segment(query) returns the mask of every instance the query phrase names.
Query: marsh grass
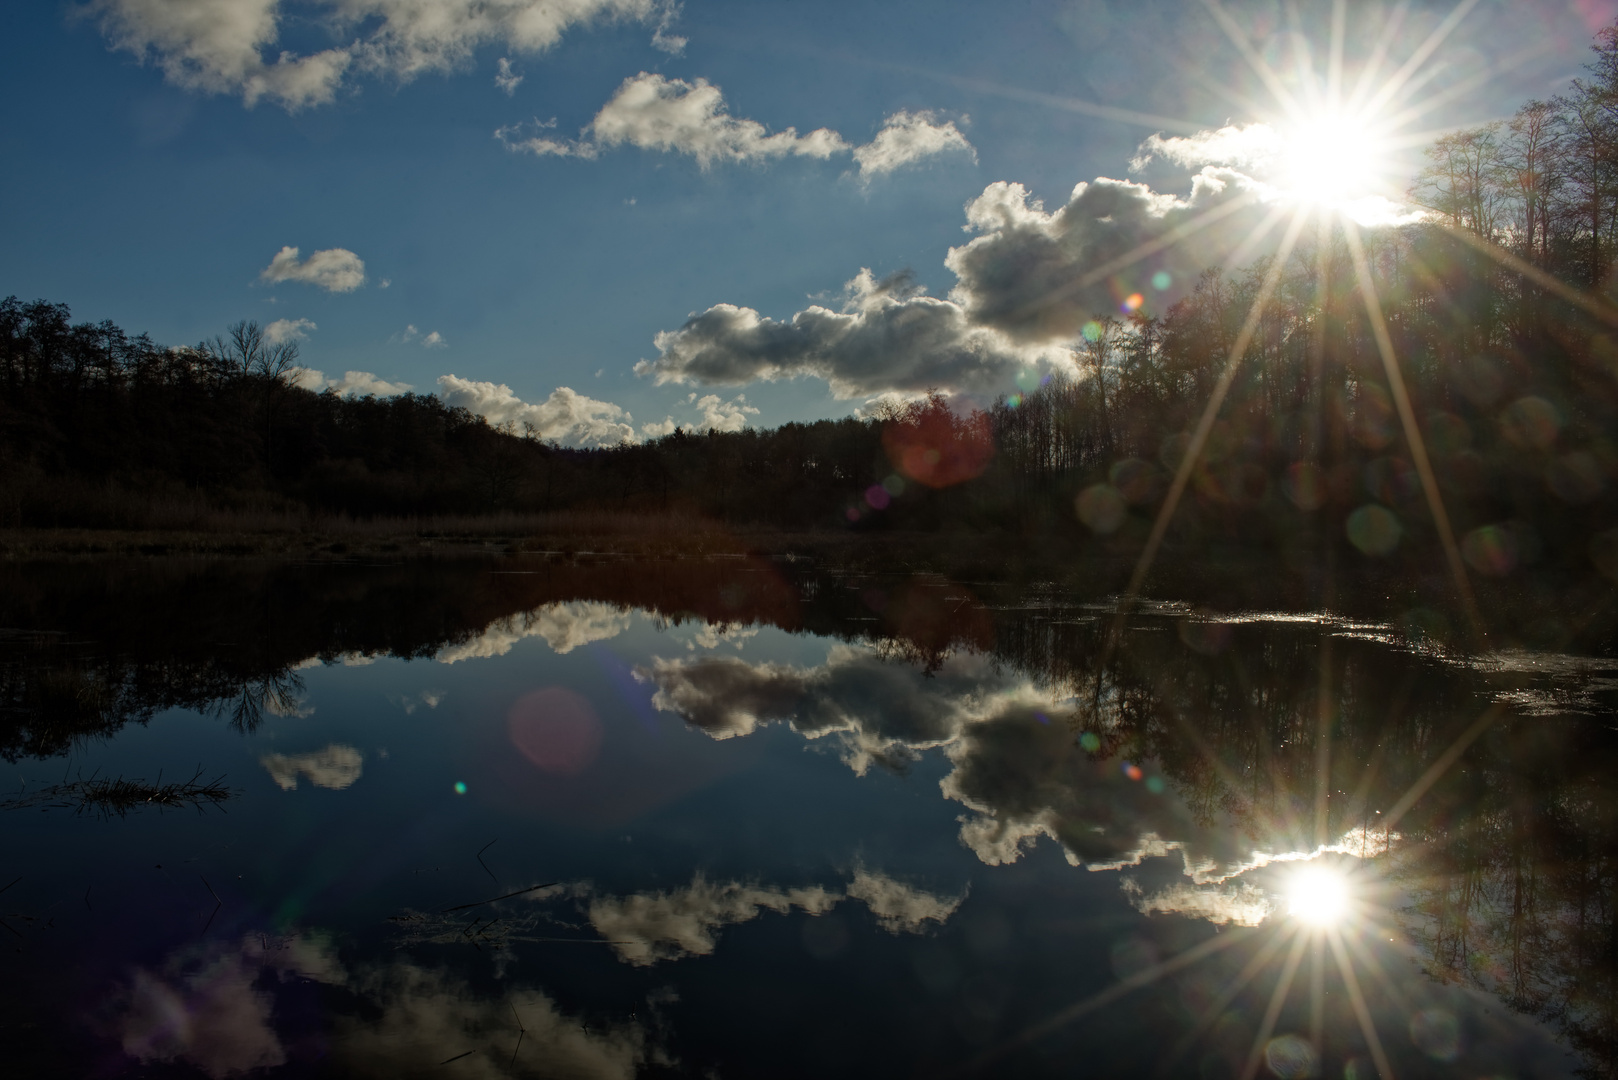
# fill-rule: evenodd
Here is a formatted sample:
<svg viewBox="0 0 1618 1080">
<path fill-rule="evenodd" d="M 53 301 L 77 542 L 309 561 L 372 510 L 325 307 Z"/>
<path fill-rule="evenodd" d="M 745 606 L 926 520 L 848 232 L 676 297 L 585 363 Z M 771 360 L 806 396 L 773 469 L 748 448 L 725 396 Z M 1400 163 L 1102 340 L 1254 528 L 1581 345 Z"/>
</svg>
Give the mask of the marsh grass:
<svg viewBox="0 0 1618 1080">
<path fill-rule="evenodd" d="M 0 801 L 0 810 L 33 809 L 70 809 L 79 814 L 122 817 L 133 811 L 154 807 L 160 810 L 190 808 L 201 812 L 207 808 L 219 806 L 236 794 L 223 783 L 223 775 L 210 780 L 203 780 L 200 768 L 189 780 L 164 783 L 160 773 L 156 781 L 149 782 L 142 778 L 89 778 L 65 782 L 25 792 Z"/>
</svg>

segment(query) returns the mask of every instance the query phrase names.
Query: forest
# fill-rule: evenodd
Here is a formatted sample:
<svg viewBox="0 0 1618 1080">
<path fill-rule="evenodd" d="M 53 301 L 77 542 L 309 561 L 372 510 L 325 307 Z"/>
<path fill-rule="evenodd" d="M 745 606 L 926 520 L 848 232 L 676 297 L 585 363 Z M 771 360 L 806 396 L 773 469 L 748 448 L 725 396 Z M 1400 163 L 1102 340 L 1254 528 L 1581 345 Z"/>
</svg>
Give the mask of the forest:
<svg viewBox="0 0 1618 1080">
<path fill-rule="evenodd" d="M 965 530 L 1092 539 L 1117 551 L 1138 548 L 1267 279 L 1271 290 L 1176 514 L 1170 542 L 1355 549 L 1372 559 L 1429 547 L 1435 527 L 1421 477 L 1427 466 L 1470 565 L 1489 576 L 1532 562 L 1618 569 L 1609 490 L 1618 474 L 1612 422 L 1618 407 L 1618 310 L 1609 293 L 1618 239 L 1618 28 L 1598 37 L 1593 60 L 1565 97 L 1527 103 L 1509 120 L 1448 134 L 1432 144 L 1408 197 L 1427 212 L 1411 225 L 1361 232 L 1362 263 L 1340 228 L 1305 229 L 1305 243 L 1240 268 L 1209 267 L 1187 296 L 1159 317 L 1097 312 L 1072 347 L 1073 368 L 980 408 L 941 392 L 864 416 L 730 432 L 682 430 L 643 444 L 577 450 L 547 443 L 426 395 L 344 397 L 295 387 L 296 343 L 274 344 L 250 321 L 198 346 L 166 347 L 107 323 L 74 322 L 66 304 L 0 302 L 0 527 L 148 528 L 157 505 L 375 518 L 576 510 L 694 514 L 725 523 L 805 530 Z M 1401 396 L 1421 443 L 1408 438 Z"/>
</svg>

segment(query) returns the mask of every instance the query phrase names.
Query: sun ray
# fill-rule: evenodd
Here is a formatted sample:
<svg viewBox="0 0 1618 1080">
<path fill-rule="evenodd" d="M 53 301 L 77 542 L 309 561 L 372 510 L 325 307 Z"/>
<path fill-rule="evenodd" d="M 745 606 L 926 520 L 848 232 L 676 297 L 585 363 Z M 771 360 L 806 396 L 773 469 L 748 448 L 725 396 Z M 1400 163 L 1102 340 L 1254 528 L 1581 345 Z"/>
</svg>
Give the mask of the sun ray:
<svg viewBox="0 0 1618 1080">
<path fill-rule="evenodd" d="M 1317 720 L 1315 765 L 1316 775 L 1315 814 L 1315 843 L 1322 847 L 1329 843 L 1329 808 L 1331 760 L 1331 736 L 1333 725 L 1331 686 L 1332 635 L 1322 633 L 1319 646 L 1320 672 L 1316 706 Z"/>
<path fill-rule="evenodd" d="M 1365 107 L 1366 113 L 1374 113 L 1395 97 L 1417 69 L 1429 58 L 1478 2 L 1478 0 L 1461 0 L 1450 13 L 1407 60 L 1403 66 L 1387 81 Z"/>
<path fill-rule="evenodd" d="M 1262 314 L 1278 284 L 1285 264 L 1307 219 L 1307 213 L 1300 209 L 1296 214 L 1231 349 L 1230 356 L 1214 387 L 1185 452 L 1122 598 L 1106 648 L 1109 655 L 1120 635 L 1125 614 L 1138 595 L 1172 518 L 1247 349 L 1257 329 Z"/>
<path fill-rule="evenodd" d="M 1440 221 L 1434 223 L 1448 234 L 1492 258 L 1509 269 L 1524 276 L 1595 317 L 1618 327 L 1618 308 L 1605 299 L 1582 291 L 1563 282 L 1508 251 L 1469 231 Z"/>
<path fill-rule="evenodd" d="M 1379 75 L 1393 43 L 1409 12 L 1410 0 L 1400 0 L 1384 22 L 1382 32 L 1375 44 L 1366 64 L 1362 69 L 1347 103 L 1348 111 L 1359 112 L 1366 94 L 1371 93 L 1373 84 Z"/>
<path fill-rule="evenodd" d="M 1292 41 L 1292 53 L 1298 79 L 1308 100 L 1310 112 L 1320 112 L 1325 105 L 1314 67 L 1314 58 L 1309 39 L 1304 30 L 1297 0 L 1287 0 L 1285 7 Z"/>
<path fill-rule="evenodd" d="M 1466 729 L 1426 771 L 1385 815 L 1384 828 L 1391 830 L 1459 758 L 1464 751 L 1504 712 L 1504 705 L 1498 702 L 1493 704 L 1471 725 Z"/>
<path fill-rule="evenodd" d="M 1328 60 L 1326 98 L 1333 107 L 1339 106 L 1341 101 L 1342 82 L 1346 33 L 1346 23 L 1347 5 L 1346 0 L 1333 0 Z"/>
<path fill-rule="evenodd" d="M 1358 230 L 1351 222 L 1344 220 L 1343 227 L 1362 299 L 1389 384 L 1389 390 L 1401 422 L 1409 449 L 1465 612 L 1472 626 L 1475 639 L 1484 643 L 1487 634 L 1473 596 L 1465 566 L 1460 553 L 1414 413 L 1375 288 Z"/>
<path fill-rule="evenodd" d="M 1264 1050 L 1270 1039 L 1285 1003 L 1308 941 L 1308 936 L 1300 932 L 1294 940 L 1292 949 L 1285 963 L 1240 1076 L 1240 1080 L 1254 1080 L 1264 1056 Z"/>
<path fill-rule="evenodd" d="M 1325 1009 L 1325 944 L 1323 934 L 1312 935 L 1310 963 L 1310 1005 L 1309 1042 L 1314 1048 L 1318 1059 L 1322 1054 L 1324 1045 Z"/>
<path fill-rule="evenodd" d="M 1299 935 L 1297 926 L 1287 925 L 1275 932 L 1269 941 L 1263 944 L 1202 1013 L 1191 1030 L 1176 1043 L 1160 1062 L 1155 1075 L 1163 1077 L 1212 1025 L 1225 1011 L 1229 1004 L 1263 968 L 1267 967 L 1291 936 Z"/>
<path fill-rule="evenodd" d="M 1256 249 L 1263 243 L 1292 208 L 1284 203 L 1278 202 L 1267 212 L 1265 216 L 1249 233 L 1239 246 L 1222 260 L 1222 266 L 1228 271 L 1232 271 L 1244 265 Z"/>
<path fill-rule="evenodd" d="M 1140 971 L 1022 1031 L 964 1065 L 954 1076 L 971 1074 L 1014 1051 L 1072 1023 L 1086 1015 L 1114 1002 L 1166 975 L 1182 969 L 1218 953 L 1246 939 L 1248 935 L 1235 932 L 1227 932 L 1209 938 L 1177 955 Z"/>
<path fill-rule="evenodd" d="M 1390 130 L 1396 130 L 1449 103 L 1470 94 L 1506 72 L 1552 50 L 1554 45 L 1547 41 L 1539 41 L 1429 97 L 1387 118 L 1384 125 Z M 1398 141 L 1389 143 L 1390 148 L 1403 148 L 1425 145 L 1438 136 L 1455 129 L 1450 128 L 1416 135 L 1401 136 Z"/>
<path fill-rule="evenodd" d="M 1351 959 L 1336 930 L 1329 930 L 1326 935 L 1336 959 L 1354 1012 L 1381 1080 L 1395 1080 L 1394 1073 L 1375 1028 L 1352 965 Z"/>
<path fill-rule="evenodd" d="M 1298 102 L 1269 65 L 1254 49 L 1241 28 L 1217 0 L 1203 0 L 1204 5 L 1214 17 L 1227 37 L 1241 54 L 1248 65 L 1265 84 L 1284 111 L 1290 115 L 1297 115 L 1301 113 Z"/>
</svg>

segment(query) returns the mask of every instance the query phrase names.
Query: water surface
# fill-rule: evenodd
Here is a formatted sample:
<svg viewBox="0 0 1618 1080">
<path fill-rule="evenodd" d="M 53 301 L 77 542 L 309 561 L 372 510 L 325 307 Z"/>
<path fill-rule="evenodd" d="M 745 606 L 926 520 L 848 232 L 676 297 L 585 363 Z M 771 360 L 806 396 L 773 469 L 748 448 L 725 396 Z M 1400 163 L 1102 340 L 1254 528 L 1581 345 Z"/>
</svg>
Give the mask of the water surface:
<svg viewBox="0 0 1618 1080">
<path fill-rule="evenodd" d="M 1463 652 L 1418 611 L 1369 616 L 1146 602 L 1123 616 L 1109 598 L 745 559 L 559 562 L 531 558 L 371 566 L 161 562 L 11 567 L 0 595 L 0 750 L 12 765 L 0 852 L 5 1044 L 30 1075 L 689 1076 L 1513 1076 L 1612 1075 L 1618 1046 L 1613 704 L 1618 665 L 1604 650 Z M 1300 880 L 1346 881 L 1346 909 L 1320 926 L 1298 909 Z"/>
</svg>

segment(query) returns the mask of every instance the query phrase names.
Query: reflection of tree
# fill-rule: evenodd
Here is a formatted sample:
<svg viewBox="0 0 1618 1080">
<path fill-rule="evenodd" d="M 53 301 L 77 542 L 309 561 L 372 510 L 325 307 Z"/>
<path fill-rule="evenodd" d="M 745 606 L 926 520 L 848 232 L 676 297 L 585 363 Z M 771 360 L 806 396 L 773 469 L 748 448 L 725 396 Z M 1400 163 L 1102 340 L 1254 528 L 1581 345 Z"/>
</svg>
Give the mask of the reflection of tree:
<svg viewBox="0 0 1618 1080">
<path fill-rule="evenodd" d="M 260 726 L 266 711 L 276 715 L 288 715 L 296 712 L 304 686 L 302 679 L 294 671 L 280 670 L 242 683 L 234 695 L 219 698 L 207 705 L 207 712 L 216 717 L 228 717 L 231 729 L 243 734 L 251 734 Z"/>
<path fill-rule="evenodd" d="M 996 625 L 996 655 L 1013 666 L 1036 673 L 1055 696 L 1071 695 L 1078 708 L 1075 725 L 1098 738 L 1092 756 L 1155 762 L 1202 825 L 1226 822 L 1269 850 L 1303 850 L 1379 821 L 1495 699 L 1521 689 L 1524 676 L 1479 670 L 1478 666 L 1322 628 L 1263 622 L 1222 625 L 1188 617 L 1178 621 L 1139 619 L 1110 657 L 1103 643 L 1111 621 L 1072 619 L 1053 609 Z M 1497 706 L 1498 718 L 1402 817 L 1392 868 L 1411 901 L 1399 916 L 1423 950 L 1433 977 L 1491 990 L 1513 1007 L 1556 1024 L 1584 1056 L 1589 1075 L 1618 1076 L 1618 804 L 1611 779 L 1618 774 L 1618 742 L 1603 720 L 1587 716 L 1523 716 Z M 1323 725 L 1329 735 L 1325 829 L 1314 821 Z"/>
</svg>

